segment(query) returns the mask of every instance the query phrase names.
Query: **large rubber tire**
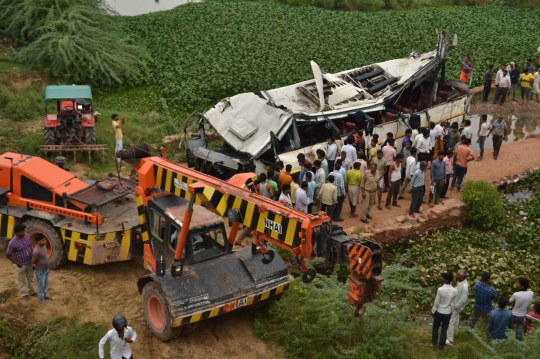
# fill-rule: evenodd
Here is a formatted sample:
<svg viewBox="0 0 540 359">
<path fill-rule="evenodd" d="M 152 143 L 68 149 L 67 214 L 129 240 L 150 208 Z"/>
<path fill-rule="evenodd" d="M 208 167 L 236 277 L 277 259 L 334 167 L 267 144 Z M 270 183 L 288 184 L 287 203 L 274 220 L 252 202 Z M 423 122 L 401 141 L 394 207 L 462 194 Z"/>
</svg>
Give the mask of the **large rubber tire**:
<svg viewBox="0 0 540 359">
<path fill-rule="evenodd" d="M 39 233 L 43 234 L 48 241 L 47 246 L 50 264 L 49 269 L 56 269 L 62 266 L 67 260 L 67 255 L 63 246 L 63 242 L 57 230 L 47 222 L 36 218 L 25 220 L 26 232 L 29 234 L 32 244 L 35 245 L 35 236 Z"/>
<path fill-rule="evenodd" d="M 91 127 L 87 127 L 85 130 L 85 144 L 96 144 L 96 139 L 95 128 Z"/>
<path fill-rule="evenodd" d="M 53 128 L 45 128 L 44 131 L 44 145 L 54 145 L 56 144 L 55 133 L 55 129 Z"/>
<path fill-rule="evenodd" d="M 167 300 L 159 285 L 155 282 L 149 282 L 144 287 L 142 293 L 142 303 L 144 316 L 148 326 L 154 335 L 160 340 L 164 342 L 167 342 L 180 335 L 186 335 L 194 331 L 197 327 L 197 323 L 182 326 L 173 328 L 172 323 L 173 319 L 169 310 L 169 305 Z"/>
</svg>

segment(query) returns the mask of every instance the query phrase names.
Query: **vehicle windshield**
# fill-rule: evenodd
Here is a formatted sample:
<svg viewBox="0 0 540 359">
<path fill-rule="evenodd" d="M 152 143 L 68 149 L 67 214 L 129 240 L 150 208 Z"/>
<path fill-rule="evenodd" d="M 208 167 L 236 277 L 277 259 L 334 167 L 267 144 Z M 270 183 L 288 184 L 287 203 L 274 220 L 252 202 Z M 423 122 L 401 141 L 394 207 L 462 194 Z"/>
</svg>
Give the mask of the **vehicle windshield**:
<svg viewBox="0 0 540 359">
<path fill-rule="evenodd" d="M 197 262 L 203 261 L 208 259 L 222 255 L 226 252 L 225 237 L 223 231 L 219 229 L 218 229 L 197 233 L 191 236 L 192 245 L 193 253 L 193 260 Z"/>
</svg>

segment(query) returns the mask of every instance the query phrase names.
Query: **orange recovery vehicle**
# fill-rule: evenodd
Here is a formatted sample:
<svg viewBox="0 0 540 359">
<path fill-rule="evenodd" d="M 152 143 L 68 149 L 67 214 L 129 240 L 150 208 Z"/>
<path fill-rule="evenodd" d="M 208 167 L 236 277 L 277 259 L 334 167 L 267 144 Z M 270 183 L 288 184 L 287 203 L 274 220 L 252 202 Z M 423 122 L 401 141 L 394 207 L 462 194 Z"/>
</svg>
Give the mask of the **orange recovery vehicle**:
<svg viewBox="0 0 540 359">
<path fill-rule="evenodd" d="M 254 193 L 254 173 L 237 174 L 226 182 L 171 162 L 165 158 L 148 156 L 150 151 L 147 145 L 130 146 L 118 154 L 137 172 L 138 182 L 112 176 L 101 182 L 81 181 L 73 174 L 38 157 L 9 153 L 0 156 L 0 236 L 11 238 L 15 223 L 25 223 L 32 240 L 38 232 L 45 234 L 52 267 L 58 267 L 67 260 L 93 265 L 142 257 L 150 274 L 140 277 L 137 284 L 142 297 L 143 310 L 148 327 L 160 340 L 167 341 L 180 334 L 192 331 L 198 322 L 246 306 L 263 304 L 280 295 L 288 288 L 289 280 L 287 266 L 282 259 L 268 244 L 278 246 L 291 252 L 290 264 L 303 270 L 303 282 L 311 282 L 317 273 L 304 262 L 317 257 L 324 258 L 329 264 L 340 263 L 349 265 L 350 270 L 348 299 L 358 316 L 365 310 L 364 304 L 376 298 L 381 281 L 382 261 L 380 244 L 348 235 L 339 227 L 332 225 L 325 213 L 309 214 L 290 208 Z M 241 226 L 253 233 L 252 247 L 237 249 L 233 245 Z"/>
</svg>

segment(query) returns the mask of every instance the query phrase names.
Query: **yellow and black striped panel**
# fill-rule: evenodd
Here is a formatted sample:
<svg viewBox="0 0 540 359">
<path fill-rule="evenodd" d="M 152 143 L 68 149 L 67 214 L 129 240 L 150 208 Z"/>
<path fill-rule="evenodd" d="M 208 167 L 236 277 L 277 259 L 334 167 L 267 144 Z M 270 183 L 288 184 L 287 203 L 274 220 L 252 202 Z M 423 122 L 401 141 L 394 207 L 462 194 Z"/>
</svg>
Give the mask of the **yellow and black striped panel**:
<svg viewBox="0 0 540 359">
<path fill-rule="evenodd" d="M 146 216 L 144 202 L 142 196 L 137 196 L 136 198 L 136 202 L 138 214 L 139 222 L 141 226 L 141 234 L 143 242 L 149 242 L 148 226 L 146 222 Z"/>
<path fill-rule="evenodd" d="M 0 236 L 3 237 L 11 239 L 14 235 L 14 228 L 16 224 L 17 220 L 17 218 L 6 214 L 0 214 Z"/>
<path fill-rule="evenodd" d="M 353 243 L 349 248 L 348 256 L 350 260 L 350 267 L 352 271 L 357 273 L 362 274 L 367 278 L 371 278 L 372 273 L 371 270 L 371 262 L 372 264 L 371 255 L 371 251 L 369 248 L 358 243 Z"/>
<path fill-rule="evenodd" d="M 187 315 L 177 317 L 173 319 L 173 327 L 177 327 L 182 325 L 191 324 L 210 318 L 247 306 L 266 300 L 271 297 L 280 294 L 288 288 L 288 283 L 251 296 L 238 299 L 213 308 Z"/>
<path fill-rule="evenodd" d="M 225 216 L 228 209 L 234 208 L 239 210 L 243 216 L 243 224 L 248 227 L 256 230 L 293 247 L 298 247 L 301 243 L 300 233 L 301 229 L 301 223 L 296 220 L 272 211 L 259 211 L 259 206 L 253 203 L 230 194 L 225 194 L 214 188 L 210 187 L 205 187 L 201 195 L 197 196 L 195 203 L 203 206 L 221 216 Z M 186 187 L 182 183 L 189 185 L 194 182 L 193 180 L 168 170 L 162 167 L 155 165 L 156 185 L 158 188 L 189 200 L 191 196 Z M 180 186 L 186 188 L 181 190 Z M 253 179 L 248 179 L 247 183 Z"/>
<path fill-rule="evenodd" d="M 131 235 L 131 230 L 119 231 L 106 233 L 103 239 L 97 240 L 97 234 L 88 234 L 61 228 L 62 241 L 63 239 L 65 251 L 68 255 L 68 260 L 89 265 L 101 264 L 106 262 L 105 256 L 109 255 L 109 251 L 104 251 L 102 257 L 94 257 L 92 251 L 92 247 L 95 243 L 100 241 L 109 242 L 119 241 L 119 249 L 116 260 L 121 261 L 130 259 Z M 98 235 L 103 236 L 103 234 Z"/>
</svg>

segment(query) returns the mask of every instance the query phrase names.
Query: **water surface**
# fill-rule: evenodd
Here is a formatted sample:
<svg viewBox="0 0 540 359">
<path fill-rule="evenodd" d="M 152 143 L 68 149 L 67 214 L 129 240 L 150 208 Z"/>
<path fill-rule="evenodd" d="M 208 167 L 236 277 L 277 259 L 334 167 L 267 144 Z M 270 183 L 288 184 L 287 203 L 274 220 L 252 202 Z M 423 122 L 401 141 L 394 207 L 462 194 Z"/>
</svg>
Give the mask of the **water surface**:
<svg viewBox="0 0 540 359">
<path fill-rule="evenodd" d="M 132 16 L 144 14 L 159 11 L 169 10 L 175 7 L 186 3 L 193 2 L 197 2 L 200 0 L 105 0 L 109 5 L 121 15 L 128 16 Z"/>
</svg>

